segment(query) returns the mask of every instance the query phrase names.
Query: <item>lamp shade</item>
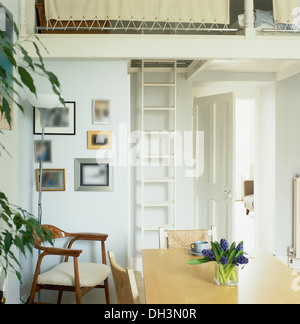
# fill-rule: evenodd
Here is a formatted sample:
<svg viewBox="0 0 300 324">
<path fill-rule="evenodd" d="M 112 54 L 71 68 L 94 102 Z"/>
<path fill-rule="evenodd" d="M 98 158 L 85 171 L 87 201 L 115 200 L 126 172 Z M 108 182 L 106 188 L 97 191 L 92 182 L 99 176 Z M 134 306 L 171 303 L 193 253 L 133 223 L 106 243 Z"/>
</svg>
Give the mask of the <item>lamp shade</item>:
<svg viewBox="0 0 300 324">
<path fill-rule="evenodd" d="M 60 105 L 60 101 L 58 96 L 54 94 L 37 94 L 37 96 L 32 93 L 28 93 L 27 96 L 28 101 L 35 107 L 38 108 L 43 108 L 50 109 L 58 107 Z"/>
</svg>

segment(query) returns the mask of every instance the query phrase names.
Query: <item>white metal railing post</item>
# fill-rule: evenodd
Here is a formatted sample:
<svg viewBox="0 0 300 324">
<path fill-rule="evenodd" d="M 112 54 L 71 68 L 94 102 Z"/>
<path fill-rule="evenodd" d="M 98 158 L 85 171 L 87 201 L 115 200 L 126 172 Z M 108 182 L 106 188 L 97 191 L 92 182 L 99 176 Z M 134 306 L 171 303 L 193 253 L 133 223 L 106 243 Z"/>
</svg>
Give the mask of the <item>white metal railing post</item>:
<svg viewBox="0 0 300 324">
<path fill-rule="evenodd" d="M 245 19 L 245 35 L 247 38 L 251 38 L 255 37 L 254 18 L 255 20 L 254 11 L 254 0 L 244 0 L 244 7 L 245 13 L 244 11 Z"/>
</svg>

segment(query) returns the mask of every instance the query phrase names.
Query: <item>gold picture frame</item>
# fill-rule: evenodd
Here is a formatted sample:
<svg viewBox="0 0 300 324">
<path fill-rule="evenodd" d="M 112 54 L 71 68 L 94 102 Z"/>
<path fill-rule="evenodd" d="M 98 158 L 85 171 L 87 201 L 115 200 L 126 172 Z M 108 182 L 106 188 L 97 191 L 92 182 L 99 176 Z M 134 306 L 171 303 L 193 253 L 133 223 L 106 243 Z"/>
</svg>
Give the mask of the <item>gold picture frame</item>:
<svg viewBox="0 0 300 324">
<path fill-rule="evenodd" d="M 66 191 L 65 178 L 65 169 L 43 169 L 43 176 L 42 191 Z M 39 190 L 40 178 L 40 170 L 36 168 L 36 188 L 38 192 Z"/>
<path fill-rule="evenodd" d="M 88 131 L 88 149 L 94 150 L 93 149 L 111 150 L 112 148 L 112 131 Z"/>
</svg>

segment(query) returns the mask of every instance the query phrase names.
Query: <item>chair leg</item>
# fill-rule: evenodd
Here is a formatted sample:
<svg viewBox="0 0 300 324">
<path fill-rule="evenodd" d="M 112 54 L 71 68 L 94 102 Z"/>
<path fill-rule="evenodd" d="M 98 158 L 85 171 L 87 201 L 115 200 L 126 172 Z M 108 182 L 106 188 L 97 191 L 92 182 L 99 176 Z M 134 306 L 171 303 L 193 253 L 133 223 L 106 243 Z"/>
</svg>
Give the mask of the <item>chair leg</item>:
<svg viewBox="0 0 300 324">
<path fill-rule="evenodd" d="M 75 280 L 75 284 L 76 302 L 77 304 L 81 304 L 81 298 L 80 283 L 79 276 L 78 261 L 77 257 L 74 257 L 74 268 Z"/>
<path fill-rule="evenodd" d="M 105 289 L 106 303 L 109 304 L 110 304 L 110 299 L 109 286 L 109 282 L 108 278 L 104 281 Z"/>
<path fill-rule="evenodd" d="M 31 293 L 29 299 L 29 304 L 34 304 L 34 302 L 36 291 L 36 285 L 37 284 L 33 283 Z"/>
<path fill-rule="evenodd" d="M 63 291 L 64 290 L 60 289 L 58 295 L 57 304 L 61 304 L 62 297 L 63 293 Z"/>
</svg>

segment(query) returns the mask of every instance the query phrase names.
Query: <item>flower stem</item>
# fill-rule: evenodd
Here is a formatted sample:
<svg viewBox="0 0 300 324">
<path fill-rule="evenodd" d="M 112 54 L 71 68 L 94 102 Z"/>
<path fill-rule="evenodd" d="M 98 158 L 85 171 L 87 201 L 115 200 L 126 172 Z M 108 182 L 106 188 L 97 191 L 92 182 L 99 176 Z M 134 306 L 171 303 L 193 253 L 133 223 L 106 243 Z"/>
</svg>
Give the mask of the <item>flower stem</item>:
<svg viewBox="0 0 300 324">
<path fill-rule="evenodd" d="M 237 266 L 233 265 L 226 271 L 225 276 L 225 283 L 227 283 L 229 281 L 230 277 L 232 281 L 235 282 L 237 281 L 236 275 L 235 273 L 236 267 Z"/>
<path fill-rule="evenodd" d="M 219 264 L 219 279 L 220 283 L 226 283 L 225 278 L 225 274 L 224 270 L 223 265 Z"/>
</svg>

